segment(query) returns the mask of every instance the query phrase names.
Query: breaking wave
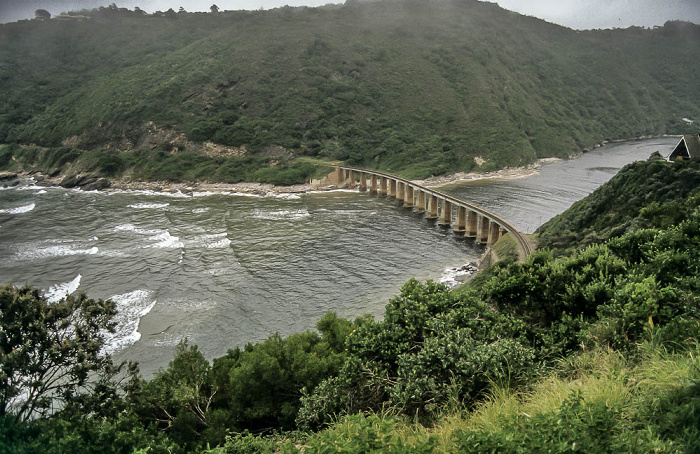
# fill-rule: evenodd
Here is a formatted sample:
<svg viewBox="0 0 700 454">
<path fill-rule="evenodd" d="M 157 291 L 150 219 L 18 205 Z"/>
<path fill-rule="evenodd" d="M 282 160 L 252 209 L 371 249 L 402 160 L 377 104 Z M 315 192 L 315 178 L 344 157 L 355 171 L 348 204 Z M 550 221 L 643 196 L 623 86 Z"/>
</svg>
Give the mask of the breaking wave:
<svg viewBox="0 0 700 454">
<path fill-rule="evenodd" d="M 191 244 L 195 246 L 202 246 L 209 249 L 226 248 L 230 246 L 231 242 L 228 238 L 226 231 L 221 233 L 209 234 L 202 235 L 197 237 L 191 241 Z"/>
<path fill-rule="evenodd" d="M 63 298 L 67 296 L 73 294 L 79 287 L 83 275 L 79 274 L 72 281 L 64 283 L 56 284 L 49 287 L 44 293 L 46 300 L 50 303 L 57 303 Z"/>
<path fill-rule="evenodd" d="M 305 218 L 311 215 L 306 209 L 296 210 L 277 210 L 269 211 L 256 209 L 253 213 L 252 217 L 257 219 L 272 220 L 292 220 Z"/>
<path fill-rule="evenodd" d="M 18 207 L 5 209 L 0 209 L 0 213 L 13 214 L 19 214 L 26 213 L 32 211 L 35 207 L 35 203 L 30 203 L 30 204 Z"/>
<path fill-rule="evenodd" d="M 114 302 L 117 310 L 117 314 L 114 318 L 116 325 L 114 333 L 104 333 L 105 337 L 105 345 L 102 351 L 107 354 L 111 354 L 121 350 L 133 344 L 141 338 L 141 334 L 138 331 L 139 323 L 141 318 L 150 312 L 155 305 L 157 301 L 152 299 L 152 292 L 147 290 L 136 290 L 131 292 L 112 296 L 110 299 Z"/>
<path fill-rule="evenodd" d="M 139 203 L 127 205 L 128 208 L 143 209 L 158 209 L 167 207 L 171 204 L 167 203 L 153 203 L 141 202 L 143 203 Z"/>
<path fill-rule="evenodd" d="M 145 241 L 150 241 L 151 244 L 142 245 L 141 248 L 159 248 L 163 249 L 170 248 L 181 248 L 184 246 L 179 237 L 171 235 L 169 231 L 165 229 L 145 229 L 139 228 L 131 224 L 123 224 L 115 227 L 113 231 L 117 232 L 121 231 L 132 232 L 142 235 L 148 235 Z"/>
<path fill-rule="evenodd" d="M 96 255 L 99 251 L 98 246 L 87 248 L 83 245 L 67 243 L 60 244 L 54 244 L 46 246 L 36 246 L 21 250 L 15 254 L 18 259 L 35 259 L 57 257 L 83 255 Z"/>
</svg>

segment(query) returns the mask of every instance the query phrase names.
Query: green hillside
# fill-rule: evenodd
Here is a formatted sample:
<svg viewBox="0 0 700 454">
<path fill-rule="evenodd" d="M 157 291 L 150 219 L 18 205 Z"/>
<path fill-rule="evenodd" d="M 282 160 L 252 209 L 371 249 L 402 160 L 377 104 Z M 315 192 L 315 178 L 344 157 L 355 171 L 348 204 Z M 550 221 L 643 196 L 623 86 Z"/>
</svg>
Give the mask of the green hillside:
<svg viewBox="0 0 700 454">
<path fill-rule="evenodd" d="M 45 147 L 107 152 L 118 157 L 118 171 L 138 179 L 150 176 L 130 174 L 135 167 L 133 157 L 119 158 L 119 152 L 189 153 L 227 159 L 229 168 L 285 165 L 301 156 L 345 161 L 352 164 L 391 171 L 412 178 L 458 171 L 524 165 L 542 157 L 566 156 L 603 141 L 652 134 L 700 132 L 700 95 L 694 75 L 700 70 L 700 26 L 677 22 L 652 30 L 638 28 L 579 32 L 506 11 L 494 4 L 469 0 L 388 0 L 312 8 L 280 8 L 268 11 L 147 15 L 111 8 L 79 13 L 84 17 L 0 24 L 0 143 L 34 144 Z M 256 178 L 248 170 L 236 178 Z M 205 170 L 199 179 L 217 178 Z M 480 168 L 474 158 L 486 160 Z M 696 120 L 691 126 L 683 118 Z"/>
<path fill-rule="evenodd" d="M 640 161 L 627 165 L 607 183 L 596 190 L 586 198 L 575 203 L 566 212 L 556 216 L 541 226 L 537 231 L 539 235 L 539 248 L 547 248 L 558 254 L 571 254 L 574 250 L 622 236 L 628 232 L 644 228 L 667 228 L 684 219 L 700 205 L 700 191 L 697 186 L 700 181 L 700 162 L 695 160 L 670 163 L 652 156 L 647 162 Z"/>
</svg>

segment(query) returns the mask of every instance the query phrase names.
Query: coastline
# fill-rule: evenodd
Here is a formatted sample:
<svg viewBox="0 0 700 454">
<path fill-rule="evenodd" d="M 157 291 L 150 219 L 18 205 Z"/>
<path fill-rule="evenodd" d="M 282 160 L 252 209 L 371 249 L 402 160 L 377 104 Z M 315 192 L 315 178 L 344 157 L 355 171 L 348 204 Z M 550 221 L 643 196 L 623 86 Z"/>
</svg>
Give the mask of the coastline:
<svg viewBox="0 0 700 454">
<path fill-rule="evenodd" d="M 437 188 L 448 185 L 466 182 L 493 179 L 501 179 L 510 180 L 524 178 L 537 174 L 542 165 L 546 163 L 561 161 L 563 158 L 543 158 L 530 165 L 519 167 L 508 167 L 495 171 L 482 173 L 476 172 L 458 172 L 453 174 L 440 176 L 431 177 L 423 180 L 411 180 L 416 183 L 431 188 Z"/>
<path fill-rule="evenodd" d="M 146 191 L 189 194 L 202 193 L 238 194 L 259 196 L 289 194 L 320 193 L 344 189 L 335 185 L 321 184 L 319 179 L 308 183 L 286 186 L 279 186 L 254 182 L 226 183 L 187 182 L 177 183 L 162 181 L 135 181 L 124 179 L 108 179 L 109 186 L 97 190 L 108 192 L 129 191 Z M 535 163 L 520 167 L 507 167 L 496 171 L 486 172 L 457 172 L 449 175 L 435 176 L 420 180 L 410 180 L 416 183 L 431 188 L 438 188 L 449 185 L 489 179 L 499 179 L 510 180 L 524 178 L 537 174 L 543 164 L 568 159 L 574 159 L 594 149 L 611 144 L 658 138 L 681 137 L 676 135 L 664 134 L 660 135 L 644 135 L 639 137 L 624 139 L 605 140 L 589 148 L 585 148 L 576 153 L 572 153 L 568 158 L 539 158 Z M 50 177 L 35 171 L 16 173 L 19 178 L 35 180 L 37 184 L 49 186 L 60 186 L 66 176 Z M 39 179 L 35 178 L 39 174 Z"/>
<path fill-rule="evenodd" d="M 99 190 L 106 192 L 135 191 L 144 191 L 191 194 L 196 193 L 239 194 L 265 196 L 266 195 L 316 193 L 328 192 L 345 188 L 334 185 L 321 184 L 317 181 L 308 183 L 286 186 L 250 182 L 230 183 L 184 182 L 179 183 L 160 181 L 134 181 L 122 179 L 108 179 L 110 186 Z M 422 180 L 411 180 L 427 187 L 436 188 L 452 184 L 490 179 L 516 179 L 528 177 L 537 173 L 542 164 L 561 160 L 560 158 L 544 158 L 530 165 L 521 167 L 506 168 L 496 171 L 482 173 L 476 172 L 459 172 L 449 175 L 437 176 Z M 18 172 L 17 177 L 24 179 L 34 179 L 37 184 L 47 186 L 60 186 L 65 177 L 52 177 L 44 176 L 35 172 Z"/>
</svg>

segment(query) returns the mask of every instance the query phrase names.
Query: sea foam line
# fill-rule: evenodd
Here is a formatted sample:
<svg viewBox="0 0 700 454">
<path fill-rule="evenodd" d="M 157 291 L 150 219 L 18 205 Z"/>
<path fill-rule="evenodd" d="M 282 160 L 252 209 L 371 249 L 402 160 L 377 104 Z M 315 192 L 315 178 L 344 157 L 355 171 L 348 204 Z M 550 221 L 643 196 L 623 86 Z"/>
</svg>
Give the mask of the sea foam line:
<svg viewBox="0 0 700 454">
<path fill-rule="evenodd" d="M 26 213 L 32 211 L 35 207 L 35 203 L 30 203 L 30 204 L 18 207 L 5 209 L 0 209 L 0 213 L 13 214 L 19 214 Z"/>
<path fill-rule="evenodd" d="M 272 220 L 288 220 L 301 219 L 310 216 L 310 213 L 305 209 L 301 209 L 299 210 L 276 210 L 272 211 L 258 210 L 254 210 L 252 217 L 257 219 Z"/>
</svg>

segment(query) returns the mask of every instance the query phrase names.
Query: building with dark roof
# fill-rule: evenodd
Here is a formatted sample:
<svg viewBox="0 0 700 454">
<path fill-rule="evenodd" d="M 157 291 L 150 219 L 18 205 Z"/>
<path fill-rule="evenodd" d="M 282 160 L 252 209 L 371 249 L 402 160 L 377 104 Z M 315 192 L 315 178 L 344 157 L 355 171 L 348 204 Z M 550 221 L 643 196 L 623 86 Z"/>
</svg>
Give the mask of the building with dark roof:
<svg viewBox="0 0 700 454">
<path fill-rule="evenodd" d="M 689 134 L 683 136 L 668 157 L 669 161 L 684 159 L 700 159 L 700 134 Z"/>
</svg>

